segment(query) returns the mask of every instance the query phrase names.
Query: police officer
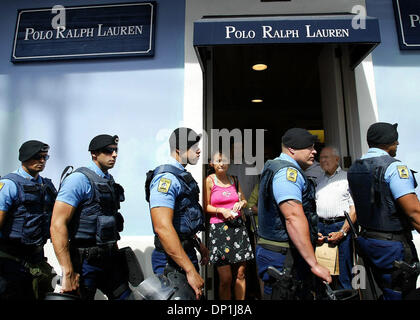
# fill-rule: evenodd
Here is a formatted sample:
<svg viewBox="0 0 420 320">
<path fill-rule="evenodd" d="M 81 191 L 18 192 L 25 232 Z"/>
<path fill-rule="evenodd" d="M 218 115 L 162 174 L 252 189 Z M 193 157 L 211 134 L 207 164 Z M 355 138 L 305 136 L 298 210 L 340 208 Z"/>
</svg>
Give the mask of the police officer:
<svg viewBox="0 0 420 320">
<path fill-rule="evenodd" d="M 259 275 L 264 283 L 264 299 L 312 299 L 310 292 L 312 288 L 312 273 L 330 284 L 331 276 L 327 269 L 318 264 L 314 251 L 314 245 L 317 238 L 317 218 L 315 200 L 315 194 L 313 182 L 306 177 L 303 171 L 313 163 L 315 154 L 314 143 L 317 137 L 312 135 L 306 130 L 299 128 L 293 128 L 286 131 L 282 138 L 282 154 L 277 158 L 266 162 L 261 177 L 258 206 L 259 238 L 256 249 L 256 259 Z M 270 266 L 285 274 L 281 282 L 277 281 L 267 271 Z"/>
<path fill-rule="evenodd" d="M 24 142 L 19 150 L 19 158 L 21 165 L 17 170 L 3 177 L 0 181 L 0 299 L 23 299 L 27 300 L 42 299 L 47 292 L 54 290 L 51 286 L 52 274 L 52 267 L 46 262 L 43 247 L 49 237 L 49 231 L 51 214 L 57 192 L 51 180 L 40 176 L 39 173 L 43 171 L 49 157 L 48 152 L 49 146 L 41 141 L 32 140 Z"/>
<path fill-rule="evenodd" d="M 413 227 L 420 233 L 420 204 L 415 192 L 416 182 L 413 174 L 405 164 L 395 158 L 398 145 L 398 139 L 397 124 L 379 122 L 371 125 L 367 132 L 368 152 L 353 164 L 348 172 L 349 186 L 354 200 L 359 223 L 361 227 L 361 235 L 357 241 L 362 254 L 367 258 L 366 264 L 371 267 L 376 281 L 383 292 L 383 298 L 387 300 L 400 300 L 411 290 L 416 288 L 416 276 L 406 277 L 397 269 L 392 266 L 395 260 L 411 263 L 418 261 L 417 254 L 412 239 L 412 232 Z"/>
<path fill-rule="evenodd" d="M 201 296 L 204 282 L 198 272 L 199 268 L 195 248 L 201 252 L 201 263 L 206 264 L 208 260 L 208 249 L 197 239 L 196 232 L 204 230 L 204 217 L 202 208 L 199 202 L 199 188 L 193 177 L 185 168 L 187 164 L 195 165 L 198 161 L 201 152 L 198 146 L 201 136 L 191 129 L 182 127 L 174 130 L 171 135 L 169 141 L 171 156 L 168 162 L 149 172 L 146 182 L 146 200 L 150 201 L 151 218 L 155 235 L 155 249 L 152 255 L 152 264 L 155 273 L 161 273 L 172 270 L 176 270 L 185 274 L 189 284 L 194 290 L 198 300 Z M 150 191 L 150 199 L 148 194 Z"/>
<path fill-rule="evenodd" d="M 62 292 L 75 293 L 79 292 L 82 299 L 93 300 L 97 287 L 110 299 L 132 299 L 132 293 L 128 285 L 128 277 L 122 255 L 118 252 L 117 242 L 120 238 L 119 233 L 123 228 L 123 218 L 119 212 L 120 202 L 124 200 L 124 190 L 119 184 L 115 183 L 113 177 L 107 172 L 114 167 L 118 152 L 118 136 L 103 134 L 93 138 L 89 144 L 92 160 L 86 167 L 82 167 L 76 170 L 64 179 L 59 191 L 53 212 L 51 226 L 51 238 L 58 261 L 62 269 Z"/>
</svg>

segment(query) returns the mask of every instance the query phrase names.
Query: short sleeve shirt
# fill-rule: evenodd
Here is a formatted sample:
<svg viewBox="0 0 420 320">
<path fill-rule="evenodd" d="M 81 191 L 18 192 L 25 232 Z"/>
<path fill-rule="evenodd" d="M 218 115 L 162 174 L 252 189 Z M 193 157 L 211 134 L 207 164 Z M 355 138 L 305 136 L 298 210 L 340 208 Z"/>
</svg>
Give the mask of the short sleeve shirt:
<svg viewBox="0 0 420 320">
<path fill-rule="evenodd" d="M 77 208 L 81 202 L 90 199 L 92 195 L 92 188 L 88 178 L 84 174 L 80 172 L 74 172 L 65 178 L 61 186 L 56 200 L 69 204 L 73 207 Z M 110 175 L 104 173 L 92 160 L 86 167 L 94 172 L 103 178 L 110 179 Z"/>
<path fill-rule="evenodd" d="M 18 190 L 16 184 L 12 180 L 6 179 L 0 179 L 0 211 L 7 212 L 15 201 L 18 199 Z M 12 173 L 14 173 L 24 178 L 38 183 L 42 183 L 42 179 L 39 175 L 36 179 L 24 170 L 22 166 Z"/>
<path fill-rule="evenodd" d="M 414 178 L 412 173 L 405 164 L 399 161 L 395 161 L 389 165 L 384 175 L 384 179 L 389 186 L 392 194 L 395 200 L 403 196 L 411 193 L 415 193 L 414 182 Z M 370 148 L 367 153 L 360 159 L 364 159 L 386 155 L 388 155 L 387 151 L 377 148 Z"/>
<path fill-rule="evenodd" d="M 327 173 L 323 173 L 323 177 L 318 180 L 318 184 L 316 188 L 316 201 L 317 213 L 319 217 L 326 219 L 341 217 L 344 217 L 344 212 L 350 212 L 350 206 L 354 206 L 354 202 L 351 196 L 347 178 L 347 173 L 338 166 L 336 170 L 331 176 Z"/>
<path fill-rule="evenodd" d="M 279 204 L 284 201 L 289 200 L 297 200 L 302 202 L 302 194 L 306 187 L 305 183 L 305 179 L 298 169 L 291 166 L 282 169 L 277 172 L 274 177 L 272 184 L 274 197 L 277 203 Z M 299 168 L 301 167 L 299 165 L 293 158 L 283 153 L 274 160 L 284 160 L 289 162 L 295 166 Z"/>
<path fill-rule="evenodd" d="M 173 209 L 175 208 L 175 201 L 177 197 L 180 193 L 182 189 L 181 185 L 177 177 L 171 173 L 166 172 L 155 175 L 152 180 L 150 186 L 150 208 L 161 207 L 165 207 Z M 170 158 L 166 163 L 184 171 L 185 169 L 176 159 Z"/>
</svg>

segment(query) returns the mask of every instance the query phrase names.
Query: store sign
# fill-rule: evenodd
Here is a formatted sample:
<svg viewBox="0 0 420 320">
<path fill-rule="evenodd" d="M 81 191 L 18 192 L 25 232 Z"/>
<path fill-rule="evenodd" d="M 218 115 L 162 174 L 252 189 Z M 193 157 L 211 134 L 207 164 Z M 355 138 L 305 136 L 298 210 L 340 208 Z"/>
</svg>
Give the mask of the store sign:
<svg viewBox="0 0 420 320">
<path fill-rule="evenodd" d="M 420 1 L 416 0 L 394 0 L 394 11 L 396 19 L 397 32 L 399 39 L 400 49 L 407 50 L 420 49 Z"/>
<path fill-rule="evenodd" d="M 364 27 L 355 24 L 355 16 L 351 15 L 346 15 L 340 16 L 291 16 L 287 17 L 251 18 L 233 18 L 226 22 L 226 19 L 208 18 L 204 18 L 194 23 L 194 46 L 225 44 L 258 44 L 281 43 L 380 43 L 379 29 L 377 19 L 369 17 L 364 17 Z"/>
<path fill-rule="evenodd" d="M 156 6 L 156 2 L 140 2 L 138 3 L 116 4 L 70 7 L 56 6 L 52 8 L 38 9 L 18 10 L 18 14 L 11 60 L 11 62 L 68 59 L 132 56 L 154 56 L 154 38 Z"/>
</svg>

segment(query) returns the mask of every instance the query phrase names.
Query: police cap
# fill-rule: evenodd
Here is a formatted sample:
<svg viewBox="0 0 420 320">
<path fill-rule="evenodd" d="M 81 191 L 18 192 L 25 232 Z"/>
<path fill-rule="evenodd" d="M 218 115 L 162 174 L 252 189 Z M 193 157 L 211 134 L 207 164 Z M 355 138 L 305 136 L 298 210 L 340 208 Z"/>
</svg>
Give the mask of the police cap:
<svg viewBox="0 0 420 320">
<path fill-rule="evenodd" d="M 49 145 L 37 140 L 31 140 L 24 142 L 21 146 L 19 150 L 19 161 L 24 162 L 30 159 L 35 155 L 40 152 L 48 152 L 49 148 L 50 148 Z"/>
<path fill-rule="evenodd" d="M 105 134 L 102 134 L 97 136 L 92 139 L 89 145 L 89 151 L 96 151 L 101 149 L 109 145 L 114 144 L 118 144 L 119 140 L 118 136 L 116 135 L 113 136 Z"/>
<path fill-rule="evenodd" d="M 386 145 L 391 144 L 398 140 L 397 123 L 393 124 L 382 122 L 373 123 L 369 128 L 367 132 L 367 141 L 369 146 L 374 145 Z"/>
<path fill-rule="evenodd" d="M 172 150 L 176 149 L 181 150 L 185 150 L 185 146 L 187 150 L 200 141 L 202 134 L 197 134 L 193 129 L 184 127 L 180 127 L 180 128 L 175 129 L 172 133 L 169 139 L 169 143 Z"/>
<path fill-rule="evenodd" d="M 317 136 L 310 134 L 307 130 L 300 128 L 291 128 L 285 132 L 282 138 L 282 143 L 287 147 L 289 147 L 295 149 L 304 149 L 313 145 L 317 140 Z"/>
</svg>

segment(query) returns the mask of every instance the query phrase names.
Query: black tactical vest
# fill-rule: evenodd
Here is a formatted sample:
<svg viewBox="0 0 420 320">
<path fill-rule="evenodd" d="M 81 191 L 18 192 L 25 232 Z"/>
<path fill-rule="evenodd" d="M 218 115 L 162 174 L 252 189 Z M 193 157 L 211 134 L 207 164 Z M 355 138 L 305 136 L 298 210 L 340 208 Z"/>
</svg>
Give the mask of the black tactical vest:
<svg viewBox="0 0 420 320">
<path fill-rule="evenodd" d="M 181 192 L 177 197 L 175 203 L 173 222 L 174 227 L 181 239 L 184 238 L 188 238 L 194 235 L 199 231 L 204 231 L 204 217 L 203 210 L 199 202 L 199 188 L 197 183 L 189 172 L 179 169 L 172 165 L 163 165 L 158 167 L 154 170 L 150 170 L 147 174 L 145 186 L 146 199 L 149 203 L 150 189 L 150 184 L 154 176 L 158 174 L 167 172 L 176 176 L 181 185 Z"/>
<path fill-rule="evenodd" d="M 280 242 L 286 242 L 290 240 L 286 229 L 285 220 L 274 197 L 272 185 L 273 179 L 277 172 L 284 168 L 291 167 L 297 170 L 301 173 L 305 180 L 306 189 L 302 192 L 302 206 L 309 225 L 311 240 L 314 243 L 317 238 L 318 226 L 318 216 L 316 212 L 315 191 L 315 186 L 312 180 L 307 178 L 301 169 L 290 162 L 283 160 L 268 160 L 265 165 L 262 173 L 259 191 L 258 212 L 258 228 L 259 236 L 265 239 Z"/>
<path fill-rule="evenodd" d="M 27 245 L 35 245 L 37 246 L 45 244 L 50 235 L 50 223 L 52 211 L 57 194 L 56 190 L 50 179 L 42 178 L 42 184 L 24 178 L 19 175 L 11 172 L 2 179 L 8 179 L 14 182 L 18 191 L 18 198 L 9 211 L 4 225 L 1 230 L 0 237 L 5 240 L 9 239 L 13 240 L 20 239 L 21 243 Z"/>
<path fill-rule="evenodd" d="M 405 230 L 411 230 L 412 228 L 406 216 L 393 197 L 390 189 L 384 178 L 385 173 L 389 165 L 397 160 L 390 156 L 386 155 L 382 156 L 356 160 L 349 170 L 347 176 L 348 181 L 355 205 L 358 223 L 363 227 L 369 229 L 386 232 L 397 232 Z"/>
<path fill-rule="evenodd" d="M 123 220 L 122 216 L 118 211 L 120 208 L 120 202 L 124 201 L 124 190 L 121 185 L 115 183 L 112 177 L 109 179 L 103 178 L 88 168 L 83 167 L 73 171 L 83 173 L 88 179 L 92 188 L 92 194 L 91 198 L 81 203 L 78 207 L 70 223 L 70 240 L 77 239 L 75 240 L 96 241 L 97 245 L 116 243 L 120 238 L 119 234 L 123 229 Z"/>
</svg>

